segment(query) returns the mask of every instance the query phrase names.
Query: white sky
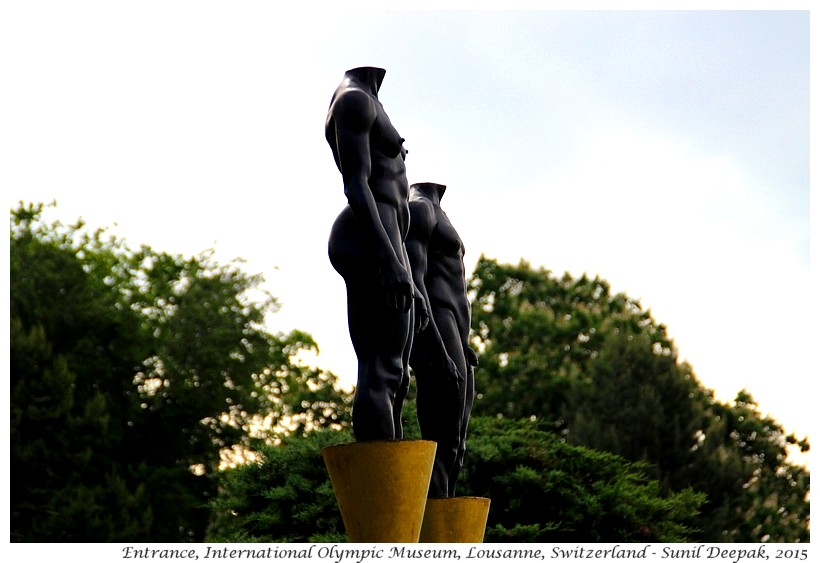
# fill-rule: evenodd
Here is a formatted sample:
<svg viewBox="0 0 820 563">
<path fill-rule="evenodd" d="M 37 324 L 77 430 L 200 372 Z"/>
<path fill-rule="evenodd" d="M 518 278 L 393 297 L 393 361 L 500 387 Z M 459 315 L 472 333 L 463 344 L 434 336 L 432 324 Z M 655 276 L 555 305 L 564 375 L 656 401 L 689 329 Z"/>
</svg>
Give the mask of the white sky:
<svg viewBox="0 0 820 563">
<path fill-rule="evenodd" d="M 313 334 L 322 350 L 317 362 L 352 384 L 356 364 L 347 333 L 343 282 L 327 261 L 326 246 L 330 225 L 345 203 L 341 181 L 322 133 L 327 105 L 346 68 L 372 64 L 388 70 L 379 98 L 408 146 L 408 179 L 448 184 L 444 206 L 467 246 L 466 266 L 471 271 L 481 253 L 508 263 L 524 259 L 558 273 L 599 275 L 642 303 L 667 329 L 703 384 L 728 400 L 745 386 L 766 411 L 802 436 L 808 434 L 813 401 L 806 385 L 817 375 L 815 302 L 809 292 L 809 12 L 621 12 L 372 11 L 277 10 L 272 2 L 33 2 L 5 3 L 0 14 L 2 193 L 9 209 L 20 200 L 59 203 L 54 217 L 68 223 L 81 216 L 93 227 L 110 226 L 134 248 L 145 242 L 158 250 L 192 255 L 213 247 L 221 261 L 244 257 L 248 273 L 262 272 L 284 307 L 271 318 L 271 330 L 303 329 Z"/>
</svg>

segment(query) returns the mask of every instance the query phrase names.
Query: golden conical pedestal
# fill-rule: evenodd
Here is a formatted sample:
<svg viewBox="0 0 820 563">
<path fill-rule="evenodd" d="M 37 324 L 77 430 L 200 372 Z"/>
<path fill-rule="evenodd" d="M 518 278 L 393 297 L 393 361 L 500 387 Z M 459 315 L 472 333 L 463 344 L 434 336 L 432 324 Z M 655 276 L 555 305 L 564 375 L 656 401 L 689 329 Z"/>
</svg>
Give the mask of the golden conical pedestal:
<svg viewBox="0 0 820 563">
<path fill-rule="evenodd" d="M 325 447 L 322 452 L 341 514 L 349 541 L 355 543 L 415 543 L 419 541 L 436 447 L 436 442 L 424 440 L 391 440 L 360 442 Z"/>
<path fill-rule="evenodd" d="M 490 499 L 482 497 L 454 497 L 446 498 L 428 499 L 419 541 L 423 543 L 479 543 L 483 542 L 490 505 Z"/>
</svg>

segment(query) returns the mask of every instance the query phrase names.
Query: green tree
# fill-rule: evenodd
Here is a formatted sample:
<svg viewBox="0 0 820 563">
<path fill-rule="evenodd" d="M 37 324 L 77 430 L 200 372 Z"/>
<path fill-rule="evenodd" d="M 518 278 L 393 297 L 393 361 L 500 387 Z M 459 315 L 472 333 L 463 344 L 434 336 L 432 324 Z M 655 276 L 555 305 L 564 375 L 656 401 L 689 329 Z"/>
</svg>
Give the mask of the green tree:
<svg viewBox="0 0 820 563">
<path fill-rule="evenodd" d="M 572 443 L 611 452 L 632 460 L 650 461 L 653 465 L 650 473 L 667 485 L 673 484 L 677 488 L 682 475 L 688 475 L 698 444 L 698 435 L 706 421 L 703 392 L 688 365 L 679 363 L 673 349 L 658 353 L 647 335 L 621 333 L 608 335 L 601 349 L 586 365 L 588 384 L 576 386 L 570 398 L 570 419 L 567 436 Z"/>
<path fill-rule="evenodd" d="M 245 275 L 236 264 L 216 265 L 208 252 L 192 259 L 157 252 L 145 246 L 134 252 L 102 230 L 88 232 L 81 222 L 69 226 L 41 221 L 43 205 L 22 206 L 12 211 L 10 264 L 11 292 L 11 341 L 12 539 L 19 541 L 181 541 L 202 539 L 210 514 L 208 503 L 216 491 L 215 474 L 226 452 L 243 450 L 256 432 L 279 435 L 303 432 L 315 427 L 348 425 L 349 399 L 335 389 L 336 379 L 331 373 L 302 365 L 294 359 L 301 351 L 316 349 L 316 343 L 302 331 L 273 335 L 264 330 L 265 315 L 276 310 L 276 301 L 260 290 L 261 277 Z"/>
<path fill-rule="evenodd" d="M 807 468 L 788 460 L 789 448 L 795 448 L 805 452 L 809 450 L 808 440 L 799 440 L 792 434 L 786 433 L 776 421 L 760 413 L 757 404 L 748 392 L 742 390 L 731 404 L 717 401 L 710 397 L 707 413 L 709 422 L 700 433 L 691 470 L 682 476 L 681 482 L 689 484 L 707 493 L 709 501 L 705 508 L 702 539 L 708 541 L 758 542 L 808 542 L 810 538 L 809 472 Z"/>
<path fill-rule="evenodd" d="M 572 387 L 587 380 L 586 362 L 597 355 L 609 333 L 645 334 L 655 348 L 666 353 L 672 346 L 664 326 L 655 323 L 648 312 L 641 309 L 639 303 L 622 294 L 612 294 L 608 283 L 599 278 L 589 279 L 586 275 L 576 280 L 567 274 L 559 278 L 543 268 L 534 270 L 524 260 L 517 266 L 501 264 L 482 255 L 470 280 L 473 303 L 474 342 L 480 354 L 480 364 L 476 371 L 476 388 L 478 392 L 475 408 L 476 414 L 514 418 L 536 418 L 563 423 Z"/>
<path fill-rule="evenodd" d="M 542 430 L 534 422 L 476 418 L 472 422 L 468 453 L 459 494 L 487 496 L 492 499 L 485 542 L 548 542 L 685 541 L 691 537 L 691 524 L 703 497 L 689 491 L 671 494 L 663 493 L 659 484 L 644 474 L 642 465 L 629 463 L 616 456 L 566 444 L 552 433 Z M 261 446 L 258 461 L 225 472 L 221 494 L 214 503 L 214 520 L 209 532 L 209 541 L 281 542 L 344 541 L 344 530 L 321 455 L 321 448 L 336 443 L 353 441 L 350 432 L 319 431 L 308 437 L 287 437 L 280 446 Z"/>
<path fill-rule="evenodd" d="M 490 497 L 493 506 L 488 524 L 487 540 L 501 542 L 676 542 L 691 541 L 703 495 L 687 490 L 672 493 L 663 489 L 659 482 L 647 476 L 647 465 L 631 463 L 616 455 L 567 444 L 552 431 L 530 420 L 510 420 L 484 417 L 475 419 L 469 441 L 470 454 L 465 465 L 464 487 L 460 494 Z"/>
<path fill-rule="evenodd" d="M 39 208 L 18 209 L 13 221 L 10 260 L 11 288 L 10 343 L 11 499 L 11 536 L 13 540 L 41 541 L 65 541 L 97 537 L 120 541 L 131 535 L 144 536 L 150 528 L 151 518 L 142 486 L 116 458 L 127 453 L 125 446 L 133 430 L 127 425 L 134 413 L 133 369 L 141 363 L 140 344 L 144 338 L 137 316 L 129 310 L 115 307 L 115 297 L 87 274 L 73 251 L 61 245 L 55 233 L 33 230 L 31 222 L 37 218 Z"/>
<path fill-rule="evenodd" d="M 354 440 L 351 430 L 337 431 L 314 431 L 306 436 L 285 437 L 276 445 L 263 442 L 258 444 L 256 460 L 225 471 L 221 479 L 220 493 L 212 504 L 213 516 L 206 540 L 214 542 L 257 542 L 276 543 L 299 542 L 346 542 L 346 536 L 328 474 L 321 456 L 321 449 L 327 446 Z"/>
<path fill-rule="evenodd" d="M 794 446 L 807 451 L 809 444 L 787 433 L 772 419 L 761 417 L 752 398 L 742 392 L 733 404 L 720 403 L 696 378 L 691 366 L 678 362 L 676 350 L 665 329 L 633 300 L 621 294 L 611 295 L 608 285 L 600 279 L 557 277 L 542 269 L 534 270 L 524 261 L 517 266 L 501 265 L 482 256 L 472 279 L 476 341 L 481 363 L 476 372 L 479 412 L 496 416 L 548 421 L 572 443 L 616 453 L 632 461 L 650 463 L 649 472 L 669 491 L 680 491 L 691 487 L 708 495 L 697 524 L 699 541 L 806 541 L 809 533 L 809 472 L 787 460 L 787 448 Z"/>
<path fill-rule="evenodd" d="M 741 392 L 732 404 L 719 402 L 695 380 L 688 365 L 678 363 L 673 354 L 657 354 L 644 336 L 621 335 L 608 338 L 599 356 L 589 362 L 590 384 L 573 397 L 573 416 L 567 437 L 574 443 L 613 452 L 627 459 L 652 463 L 652 475 L 674 490 L 690 487 L 706 493 L 709 500 L 701 510 L 699 541 L 780 542 L 809 541 L 809 475 L 805 469 L 787 461 L 788 447 L 793 446 L 808 450 L 808 443 L 786 434 L 773 419 L 761 416 L 749 393 Z"/>
</svg>

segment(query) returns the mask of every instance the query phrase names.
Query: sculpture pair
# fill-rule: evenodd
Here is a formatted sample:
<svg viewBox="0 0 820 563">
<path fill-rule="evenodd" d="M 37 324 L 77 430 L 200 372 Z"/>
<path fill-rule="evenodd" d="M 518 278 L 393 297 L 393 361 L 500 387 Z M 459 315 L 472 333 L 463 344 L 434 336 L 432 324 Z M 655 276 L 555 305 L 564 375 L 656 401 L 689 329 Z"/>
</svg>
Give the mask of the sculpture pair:
<svg viewBox="0 0 820 563">
<path fill-rule="evenodd" d="M 438 444 L 428 496 L 435 498 L 454 496 L 457 477 L 463 463 L 468 422 L 474 394 L 473 369 L 478 359 L 468 344 L 470 325 L 470 306 L 466 293 L 463 243 L 439 204 L 446 187 L 436 183 L 407 184 L 404 141 L 388 118 L 377 95 L 386 71 L 371 66 L 348 70 L 332 98 L 326 121 L 326 136 L 342 178 L 348 203 L 334 222 L 329 239 L 329 256 L 333 266 L 346 282 L 349 333 L 359 362 L 353 409 L 353 429 L 357 441 L 402 439 L 401 411 L 410 383 L 408 366 L 412 366 L 417 382 L 417 410 L 422 437 Z"/>
</svg>

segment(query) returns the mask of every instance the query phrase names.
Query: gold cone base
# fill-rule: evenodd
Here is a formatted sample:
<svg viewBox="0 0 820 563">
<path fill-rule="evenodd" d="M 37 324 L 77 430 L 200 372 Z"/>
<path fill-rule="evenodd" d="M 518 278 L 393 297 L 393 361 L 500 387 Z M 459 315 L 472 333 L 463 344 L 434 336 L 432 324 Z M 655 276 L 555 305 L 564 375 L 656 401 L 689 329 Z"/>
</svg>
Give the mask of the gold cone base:
<svg viewBox="0 0 820 563">
<path fill-rule="evenodd" d="M 356 543 L 384 542 L 393 543 L 416 543 L 419 539 L 436 448 L 436 442 L 424 440 L 399 440 L 361 442 L 324 447 L 322 454 L 327 468 L 349 541 Z"/>
<path fill-rule="evenodd" d="M 455 497 L 449 498 L 428 499 L 419 541 L 423 543 L 479 543 L 483 542 L 490 504 L 490 499 L 481 497 Z"/>
</svg>

